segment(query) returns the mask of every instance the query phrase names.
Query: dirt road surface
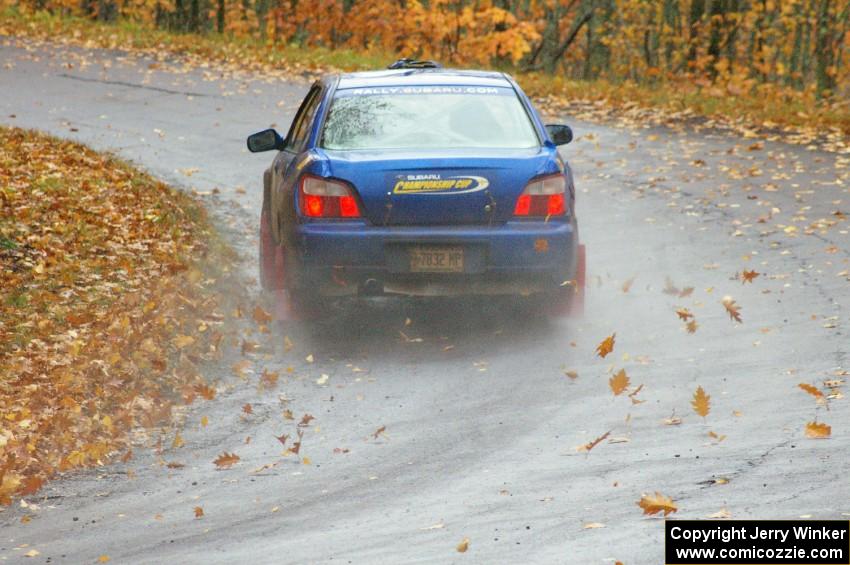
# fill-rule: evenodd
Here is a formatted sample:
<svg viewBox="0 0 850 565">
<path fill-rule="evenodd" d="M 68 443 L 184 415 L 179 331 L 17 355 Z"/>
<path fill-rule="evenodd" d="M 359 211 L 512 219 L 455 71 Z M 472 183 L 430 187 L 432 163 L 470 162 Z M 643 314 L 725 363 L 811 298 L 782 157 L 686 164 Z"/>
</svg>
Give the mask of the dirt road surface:
<svg viewBox="0 0 850 565">
<path fill-rule="evenodd" d="M 65 475 L 26 501 L 38 509 L 13 506 L 0 513 L 0 560 L 19 561 L 33 548 L 40 554 L 27 562 L 92 563 L 105 554 L 115 563 L 498 563 L 656 564 L 662 562 L 663 519 L 643 516 L 637 502 L 643 493 L 660 492 L 675 499 L 680 519 L 727 513 L 733 518 L 844 518 L 850 513 L 850 412 L 847 385 L 827 388 L 823 381 L 846 381 L 850 297 L 848 159 L 811 148 L 710 133 L 594 125 L 563 116 L 578 138 L 561 151 L 576 171 L 580 228 L 589 253 L 589 292 L 584 320 L 525 320 L 503 304 L 400 301 L 357 304 L 338 309 L 330 323 L 305 327 L 283 325 L 263 340 L 244 381 L 232 374 L 233 358 L 205 370 L 221 389 L 215 401 L 193 405 L 186 414 L 183 447 L 159 455 L 140 447 L 131 462 Z M 245 135 L 274 124 L 284 133 L 309 82 L 235 75 L 115 52 L 26 44 L 7 38 L 0 42 L 0 123 L 42 130 L 118 153 L 172 184 L 202 193 L 223 231 L 245 258 L 246 273 L 254 277 L 262 172 L 272 156 L 246 152 Z M 300 457 L 282 456 L 277 434 L 293 434 L 303 413 L 316 418 L 306 427 Z M 698 385 L 711 396 L 711 411 L 704 419 L 693 412 L 690 402 Z M 804 426 L 815 419 L 833 426 L 830 440 L 807 439 Z M 615 398 L 607 381 L 622 367 L 631 379 L 630 391 Z M 810 382 L 833 396 L 828 411 L 796 385 Z M 265 369 L 282 372 L 276 391 L 258 391 L 258 375 Z M 733 323 L 720 301 L 728 294 L 741 306 L 742 323 Z M 230 470 L 217 470 L 212 461 L 225 450 L 242 459 Z M 602 360 L 594 352 L 599 341 L 616 332 L 615 351 Z M 690 335 L 675 309 L 688 308 L 699 327 Z M 610 430 L 611 435 L 587 454 L 575 449 Z M 761 273 L 749 284 L 735 277 L 746 269 Z M 470 539 L 468 552 L 455 551 L 463 538 Z M 186 467 L 169 470 L 162 461 L 181 462 Z M 635 403 L 626 394 L 643 384 Z"/>
</svg>

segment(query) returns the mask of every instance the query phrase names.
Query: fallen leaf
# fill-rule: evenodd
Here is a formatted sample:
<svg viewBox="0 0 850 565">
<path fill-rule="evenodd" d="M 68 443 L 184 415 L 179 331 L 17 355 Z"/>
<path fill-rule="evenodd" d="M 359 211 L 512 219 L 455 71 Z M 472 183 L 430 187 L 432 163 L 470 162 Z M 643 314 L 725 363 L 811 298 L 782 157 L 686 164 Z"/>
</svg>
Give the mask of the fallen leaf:
<svg viewBox="0 0 850 565">
<path fill-rule="evenodd" d="M 373 433 L 373 438 L 376 439 L 381 435 L 385 433 L 386 429 L 386 425 L 384 425 L 380 427 Z"/>
<path fill-rule="evenodd" d="M 305 413 L 302 418 L 298 425 L 300 427 L 308 426 L 309 425 L 311 421 L 315 419 L 312 415 L 308 414 Z"/>
<path fill-rule="evenodd" d="M 616 334 L 615 333 L 605 338 L 597 347 L 596 350 L 598 357 L 604 358 L 613 351 L 615 342 L 615 338 Z"/>
<path fill-rule="evenodd" d="M 694 318 L 694 316 L 689 309 L 685 308 L 680 308 L 676 310 L 676 313 L 680 319 L 680 320 L 685 321 L 689 319 Z"/>
<path fill-rule="evenodd" d="M 591 529 L 606 528 L 605 524 L 596 522 L 591 522 L 583 525 L 583 529 Z"/>
<path fill-rule="evenodd" d="M 814 439 L 825 439 L 830 437 L 831 433 L 831 426 L 823 423 L 813 422 L 808 422 L 805 427 L 805 433 L 807 437 Z"/>
<path fill-rule="evenodd" d="M 178 335 L 171 341 L 177 349 L 182 349 L 194 343 L 195 339 L 191 336 L 185 335 Z"/>
<path fill-rule="evenodd" d="M 468 550 L 470 542 L 469 538 L 464 538 L 456 547 L 457 552 L 464 553 Z"/>
<path fill-rule="evenodd" d="M 229 469 L 240 460 L 239 456 L 233 453 L 229 453 L 225 451 L 217 458 L 213 461 L 216 466 L 220 469 Z"/>
<path fill-rule="evenodd" d="M 731 518 L 731 513 L 725 508 L 723 508 L 717 512 L 710 514 L 705 517 L 715 519 L 726 519 Z"/>
<path fill-rule="evenodd" d="M 202 396 L 205 400 L 213 400 L 216 395 L 216 390 L 213 388 L 205 384 L 201 385 L 195 385 L 195 391 Z"/>
<path fill-rule="evenodd" d="M 624 392 L 629 385 L 630 381 L 624 369 L 623 368 L 609 379 L 609 386 L 614 395 L 617 396 Z"/>
<path fill-rule="evenodd" d="M 710 410 L 710 396 L 705 393 L 701 386 L 699 386 L 695 392 L 691 403 L 694 410 L 697 414 L 703 417 L 707 416 Z"/>
<path fill-rule="evenodd" d="M 823 403 L 826 401 L 823 393 L 818 389 L 814 386 L 807 383 L 799 383 L 798 387 L 816 398 L 819 403 Z"/>
<path fill-rule="evenodd" d="M 256 306 L 253 313 L 253 319 L 259 324 L 264 324 L 272 321 L 273 317 L 270 313 L 266 311 L 260 306 Z"/>
<path fill-rule="evenodd" d="M 580 446 L 576 448 L 577 451 L 582 452 L 589 452 L 597 445 L 605 439 L 610 435 L 611 431 L 610 430 L 601 436 L 586 444 Z"/>
<path fill-rule="evenodd" d="M 204 516 L 204 511 L 202 507 L 198 506 L 194 507 L 194 515 L 196 519 Z"/>
<path fill-rule="evenodd" d="M 18 494 L 21 496 L 25 496 L 35 494 L 42 486 L 44 482 L 43 478 L 35 476 L 31 476 L 24 479 L 20 487 L 19 486 Z"/>
<path fill-rule="evenodd" d="M 572 380 L 574 380 L 578 378 L 578 374 L 577 372 L 573 370 L 568 370 L 570 371 L 565 371 L 565 376 L 566 376 Z"/>
<path fill-rule="evenodd" d="M 672 414 L 671 417 L 664 419 L 663 422 L 666 425 L 679 425 L 682 423 L 682 419 Z"/>
<path fill-rule="evenodd" d="M 232 365 L 232 369 L 235 375 L 244 380 L 246 377 L 245 371 L 252 366 L 252 362 L 248 359 L 244 359 Z"/>
<path fill-rule="evenodd" d="M 635 397 L 640 393 L 644 386 L 645 385 L 641 384 L 635 390 L 631 392 L 628 396 L 631 400 L 633 404 L 639 404 L 645 402 L 642 400 L 640 400 Z"/>
<path fill-rule="evenodd" d="M 673 500 L 657 491 L 654 495 L 643 494 L 637 505 L 642 508 L 645 515 L 653 515 L 663 511 L 665 518 L 668 514 L 677 512 L 678 509 Z"/>
<path fill-rule="evenodd" d="M 744 270 L 742 274 L 742 284 L 748 283 L 752 283 L 754 279 L 758 277 L 761 274 L 753 270 L 748 271 Z"/>
<path fill-rule="evenodd" d="M 272 388 L 276 386 L 279 378 L 279 372 L 271 372 L 266 369 L 264 369 L 261 375 L 261 379 L 260 381 L 263 387 L 268 388 Z"/>
<path fill-rule="evenodd" d="M 732 320 L 733 320 L 741 324 L 742 320 L 740 313 L 741 307 L 729 296 L 727 296 L 722 299 L 722 303 L 727 312 Z"/>
</svg>

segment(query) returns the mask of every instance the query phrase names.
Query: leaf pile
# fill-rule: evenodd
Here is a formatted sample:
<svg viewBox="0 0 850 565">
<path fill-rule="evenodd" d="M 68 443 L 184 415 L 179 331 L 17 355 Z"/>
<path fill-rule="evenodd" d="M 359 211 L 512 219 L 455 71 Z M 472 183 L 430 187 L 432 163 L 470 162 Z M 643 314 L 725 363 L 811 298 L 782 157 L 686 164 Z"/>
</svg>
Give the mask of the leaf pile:
<svg viewBox="0 0 850 565">
<path fill-rule="evenodd" d="M 231 255 L 211 230 L 201 205 L 120 161 L 77 144 L 18 129 L 0 128 L 0 371 L 0 503 L 9 503 L 11 495 L 30 494 L 39 488 L 42 481 L 60 471 L 105 463 L 128 445 L 128 430 L 169 421 L 173 404 L 192 400 L 206 385 L 196 364 L 217 353 L 224 317 L 218 313 L 221 294 L 217 289 L 225 277 Z"/>
</svg>

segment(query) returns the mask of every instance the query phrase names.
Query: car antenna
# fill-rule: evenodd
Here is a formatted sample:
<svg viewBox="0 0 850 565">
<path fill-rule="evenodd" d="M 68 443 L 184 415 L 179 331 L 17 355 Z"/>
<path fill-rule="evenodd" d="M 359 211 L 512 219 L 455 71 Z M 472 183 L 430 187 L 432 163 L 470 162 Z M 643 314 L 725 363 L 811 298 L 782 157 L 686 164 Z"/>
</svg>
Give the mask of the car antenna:
<svg viewBox="0 0 850 565">
<path fill-rule="evenodd" d="M 402 69 L 418 69 L 441 68 L 443 66 L 433 60 L 417 60 L 409 57 L 398 59 L 386 68 L 393 70 Z"/>
</svg>

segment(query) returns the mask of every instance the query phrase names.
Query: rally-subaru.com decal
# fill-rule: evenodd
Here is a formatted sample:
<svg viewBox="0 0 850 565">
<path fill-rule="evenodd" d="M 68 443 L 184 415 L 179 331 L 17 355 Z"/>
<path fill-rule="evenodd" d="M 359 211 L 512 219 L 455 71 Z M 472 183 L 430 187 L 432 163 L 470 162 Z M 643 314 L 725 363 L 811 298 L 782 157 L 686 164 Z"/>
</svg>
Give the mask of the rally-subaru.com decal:
<svg viewBox="0 0 850 565">
<path fill-rule="evenodd" d="M 439 174 L 410 174 L 408 175 L 396 175 L 392 193 L 397 194 L 431 193 L 466 194 L 485 190 L 489 185 L 489 180 L 481 176 L 463 175 L 443 177 Z"/>
</svg>

